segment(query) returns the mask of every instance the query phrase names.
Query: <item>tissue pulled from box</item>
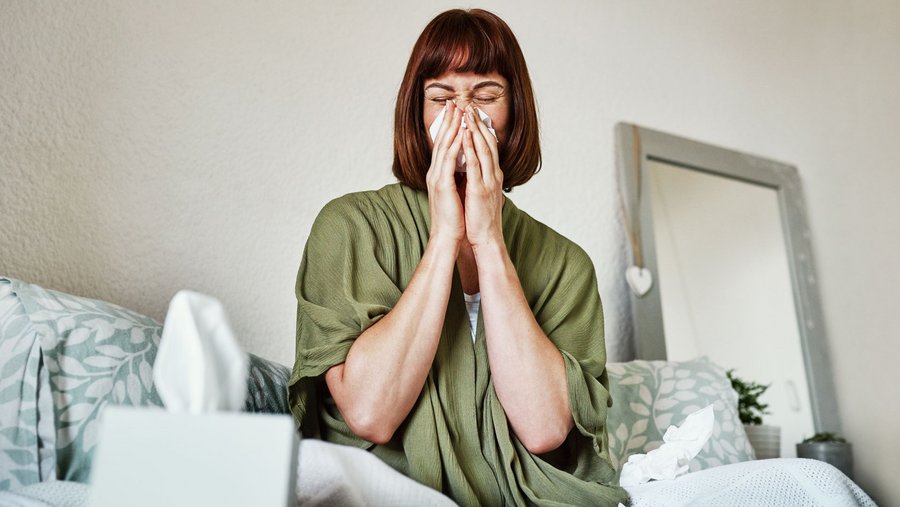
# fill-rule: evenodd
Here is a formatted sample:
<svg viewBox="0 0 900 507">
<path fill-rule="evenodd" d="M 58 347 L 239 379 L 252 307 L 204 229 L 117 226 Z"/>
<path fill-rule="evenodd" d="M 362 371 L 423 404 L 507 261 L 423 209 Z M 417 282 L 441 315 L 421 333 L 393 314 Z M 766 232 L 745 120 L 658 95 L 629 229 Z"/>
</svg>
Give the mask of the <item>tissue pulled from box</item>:
<svg viewBox="0 0 900 507">
<path fill-rule="evenodd" d="M 248 360 L 246 353 L 240 348 L 230 328 L 224 308 L 216 298 L 183 289 L 173 297 L 166 316 L 159 348 L 153 370 L 153 377 L 161 399 L 169 411 L 194 414 L 217 411 L 239 411 L 243 409 L 247 392 Z"/>
<path fill-rule="evenodd" d="M 432 141 L 435 140 L 446 114 L 447 109 L 445 106 L 441 111 L 430 126 L 429 131 Z M 489 131 L 496 139 L 497 137 L 495 130 L 492 126 L 492 121 L 490 117 L 480 109 L 475 109 L 477 112 L 481 121 L 487 126 Z M 460 149 L 457 159 L 457 172 L 465 172 L 465 157 L 462 149 Z M 465 125 L 465 117 L 463 117 L 461 125 Z"/>
<path fill-rule="evenodd" d="M 653 480 L 664 480 L 673 479 L 688 472 L 690 461 L 698 454 L 712 434 L 715 420 L 713 405 L 709 405 L 690 414 L 680 426 L 670 426 L 665 432 L 662 445 L 646 454 L 631 455 L 623 466 L 620 476 L 620 485 L 624 487 L 638 485 Z"/>
</svg>

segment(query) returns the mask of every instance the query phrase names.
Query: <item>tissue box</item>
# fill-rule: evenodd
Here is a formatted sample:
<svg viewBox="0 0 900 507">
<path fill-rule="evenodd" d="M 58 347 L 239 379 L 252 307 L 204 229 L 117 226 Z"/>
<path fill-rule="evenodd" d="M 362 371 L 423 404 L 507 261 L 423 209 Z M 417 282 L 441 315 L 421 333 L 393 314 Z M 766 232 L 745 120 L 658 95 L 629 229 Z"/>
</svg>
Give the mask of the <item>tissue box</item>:
<svg viewBox="0 0 900 507">
<path fill-rule="evenodd" d="M 171 413 L 156 409 L 108 406 L 102 414 L 99 447 L 91 479 L 92 488 L 91 506 L 192 506 L 205 505 L 228 506 L 293 506 L 297 502 L 295 493 L 298 441 L 291 416 L 221 412 L 196 415 Z"/>
</svg>

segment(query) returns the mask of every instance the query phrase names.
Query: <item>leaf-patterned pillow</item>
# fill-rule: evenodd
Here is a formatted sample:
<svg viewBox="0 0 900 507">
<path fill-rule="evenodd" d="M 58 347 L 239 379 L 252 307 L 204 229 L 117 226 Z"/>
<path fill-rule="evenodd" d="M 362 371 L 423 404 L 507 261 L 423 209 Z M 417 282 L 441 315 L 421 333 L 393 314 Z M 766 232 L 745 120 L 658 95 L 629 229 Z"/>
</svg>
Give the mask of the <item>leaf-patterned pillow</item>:
<svg viewBox="0 0 900 507">
<path fill-rule="evenodd" d="M 12 287 L 38 335 L 53 395 L 55 420 L 58 479 L 88 482 L 94 450 L 98 440 L 99 414 L 106 404 L 141 406 L 163 406 L 152 380 L 152 367 L 160 339 L 161 325 L 155 320 L 110 303 L 65 294 L 11 279 Z"/>
<path fill-rule="evenodd" d="M 690 463 L 690 471 L 755 459 L 737 411 L 737 397 L 723 369 L 703 357 L 685 362 L 647 361 L 640 360 L 623 363 L 608 363 L 607 368 L 613 405 L 608 412 L 608 428 L 610 455 L 614 466 L 620 469 L 630 455 L 648 452 L 662 445 L 662 436 L 670 425 L 681 425 L 687 415 L 710 404 L 714 405 L 715 423 L 712 436 L 701 451 Z"/>
<path fill-rule="evenodd" d="M 282 364 L 268 360 L 250 353 L 248 357 L 249 361 L 248 382 L 248 391 L 244 411 L 258 413 L 291 414 L 287 397 L 287 385 L 291 370 Z"/>
<path fill-rule="evenodd" d="M 47 370 L 42 361 L 39 338 L 12 286 L 13 281 L 0 277 L 0 492 L 56 478 L 56 468 L 54 444 L 55 437 L 52 400 Z"/>
</svg>

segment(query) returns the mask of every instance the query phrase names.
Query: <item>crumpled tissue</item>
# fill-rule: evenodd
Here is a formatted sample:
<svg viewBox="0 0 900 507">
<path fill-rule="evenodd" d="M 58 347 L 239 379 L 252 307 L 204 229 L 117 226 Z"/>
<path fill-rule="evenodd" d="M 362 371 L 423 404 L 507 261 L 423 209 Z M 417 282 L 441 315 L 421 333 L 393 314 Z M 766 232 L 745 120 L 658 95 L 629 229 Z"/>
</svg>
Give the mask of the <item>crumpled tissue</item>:
<svg viewBox="0 0 900 507">
<path fill-rule="evenodd" d="M 248 357 L 238 344 L 229 325 L 224 308 L 218 300 L 210 296 L 182 289 L 172 299 L 165 320 L 159 348 L 153 370 L 153 378 L 160 396 L 168 411 L 195 414 L 218 411 L 239 411 L 243 409 L 247 393 Z"/>
<path fill-rule="evenodd" d="M 435 119 L 429 128 L 429 131 L 432 141 L 434 141 L 443 122 L 447 109 L 445 106 Z M 489 131 L 496 139 L 497 137 L 495 130 L 492 126 L 492 121 L 490 117 L 480 109 L 476 109 L 479 115 L 480 120 L 487 126 Z M 462 149 L 461 148 L 457 158 L 457 172 L 465 172 L 465 157 Z M 462 125 L 465 125 L 465 116 L 462 120 Z"/>
<path fill-rule="evenodd" d="M 646 454 L 631 455 L 623 466 L 620 476 L 620 485 L 624 487 L 635 486 L 653 480 L 666 480 L 673 479 L 688 472 L 690 461 L 698 454 L 712 434 L 715 420 L 713 405 L 709 405 L 690 414 L 679 427 L 669 426 L 664 435 L 662 445 Z"/>
</svg>

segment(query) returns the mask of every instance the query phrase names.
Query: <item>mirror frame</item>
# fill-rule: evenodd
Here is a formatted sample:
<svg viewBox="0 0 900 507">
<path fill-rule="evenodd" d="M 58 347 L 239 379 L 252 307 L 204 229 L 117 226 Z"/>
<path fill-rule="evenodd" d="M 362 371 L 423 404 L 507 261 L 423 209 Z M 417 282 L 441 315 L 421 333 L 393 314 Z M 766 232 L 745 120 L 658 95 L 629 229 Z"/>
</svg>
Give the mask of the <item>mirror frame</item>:
<svg viewBox="0 0 900 507">
<path fill-rule="evenodd" d="M 653 275 L 654 283 L 645 295 L 638 297 L 631 290 L 631 305 L 636 359 L 651 360 L 666 360 L 666 349 L 651 204 L 649 170 L 644 161 L 653 160 L 770 188 L 776 191 L 786 247 L 802 351 L 810 395 L 811 410 L 816 431 L 840 432 L 840 421 L 819 293 L 804 199 L 797 170 L 794 166 L 752 155 L 707 144 L 624 122 L 616 124 L 617 167 L 625 215 L 622 220 L 633 220 L 638 216 L 644 265 Z M 639 141 L 639 167 L 635 167 L 634 146 Z M 643 197 L 638 199 L 638 190 Z"/>
</svg>

